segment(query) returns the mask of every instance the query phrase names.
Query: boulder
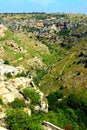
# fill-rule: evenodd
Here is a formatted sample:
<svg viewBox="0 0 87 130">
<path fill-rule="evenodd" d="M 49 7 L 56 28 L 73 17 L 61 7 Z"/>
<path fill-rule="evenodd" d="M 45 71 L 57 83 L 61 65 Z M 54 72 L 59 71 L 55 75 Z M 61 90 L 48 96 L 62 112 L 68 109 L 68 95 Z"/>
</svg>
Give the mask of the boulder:
<svg viewBox="0 0 87 130">
<path fill-rule="evenodd" d="M 5 128 L 0 126 L 0 130 L 9 130 Z"/>
<path fill-rule="evenodd" d="M 14 93 L 10 92 L 11 93 L 7 93 L 3 95 L 2 96 L 3 101 L 6 103 L 14 101 L 15 98 Z"/>
<path fill-rule="evenodd" d="M 28 108 L 24 108 L 24 112 L 28 113 L 29 116 L 31 116 L 31 110 Z"/>
</svg>

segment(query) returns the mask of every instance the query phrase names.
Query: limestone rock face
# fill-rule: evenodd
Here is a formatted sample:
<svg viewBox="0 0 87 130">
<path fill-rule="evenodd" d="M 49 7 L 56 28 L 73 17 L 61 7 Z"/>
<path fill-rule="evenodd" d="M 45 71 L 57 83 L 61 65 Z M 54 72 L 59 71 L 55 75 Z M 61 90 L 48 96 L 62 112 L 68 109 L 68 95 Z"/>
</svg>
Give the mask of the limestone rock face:
<svg viewBox="0 0 87 130">
<path fill-rule="evenodd" d="M 5 64 L 4 63 L 4 62 L 1 58 L 0 61 L 0 78 L 2 78 L 5 74 L 10 73 L 11 73 L 12 76 L 17 75 L 17 74 L 23 72 L 21 71 L 25 71 L 24 70 L 23 66 L 16 67 Z"/>
<path fill-rule="evenodd" d="M 17 73 L 18 74 L 24 71 L 25 70 L 20 68 L 22 67 L 16 67 L 5 64 L 4 63 L 4 62 L 1 58 L 0 61 L 0 97 L 6 106 L 7 107 L 8 105 L 6 104 L 13 102 L 15 99 L 16 98 L 24 99 L 25 103 L 26 103 L 30 104 L 32 102 L 28 102 L 30 101 L 26 99 L 22 92 L 25 88 L 31 86 L 36 92 L 37 93 L 40 95 L 40 103 L 36 106 L 34 106 L 34 109 L 38 111 L 48 112 L 48 103 L 44 97 L 44 94 L 39 90 L 35 84 L 34 85 L 33 79 L 32 77 L 28 78 L 30 77 L 17 77 Z M 2 127 L 0 127 L 0 130 L 8 130 L 4 128 L 3 127 L 5 127 L 5 123 L 4 120 L 6 113 L 6 109 L 3 104 L 0 109 L 0 124 Z M 28 113 L 29 116 L 31 116 L 31 108 L 30 110 L 27 106 L 25 109 L 24 107 L 24 112 Z M 6 73 L 7 74 L 10 73 L 11 75 L 11 77 L 6 77 Z"/>
<path fill-rule="evenodd" d="M 40 106 L 38 105 L 39 106 L 35 106 L 35 110 L 38 111 L 40 110 Z"/>
<path fill-rule="evenodd" d="M 12 93 L 7 93 L 2 96 L 3 100 L 3 101 L 7 103 L 7 102 L 11 102 L 14 101 L 15 97 L 14 93 L 10 92 Z"/>
<path fill-rule="evenodd" d="M 38 106 L 34 109 L 39 110 L 40 110 L 46 113 L 48 112 L 48 103 L 46 99 L 44 98 L 44 94 L 39 90 L 37 88 L 36 92 L 39 93 L 41 101 L 40 105 L 40 109 Z"/>
<path fill-rule="evenodd" d="M 1 81 L 0 88 L 0 95 L 5 103 L 14 101 L 14 99 L 18 97 L 22 98 L 22 96 L 19 91 L 20 90 L 18 90 L 20 86 L 22 89 L 23 89 L 30 84 L 31 80 L 31 79 L 23 77 L 18 77 L 20 78 L 11 79 L 5 82 L 6 81 Z"/>
<path fill-rule="evenodd" d="M 10 73 L 15 75 L 19 72 L 18 71 L 15 67 L 7 65 L 4 64 L 3 61 L 0 60 L 0 79 L 3 79 L 4 77 L 3 78 L 4 74 Z"/>
<path fill-rule="evenodd" d="M 44 99 L 44 95 L 35 85 L 32 79 L 32 76 L 31 78 L 25 77 L 20 77 L 8 79 L 6 81 L 4 80 L 5 78 L 5 74 L 11 73 L 11 75 L 15 76 L 17 74 L 21 72 L 21 67 L 18 67 L 16 68 L 12 66 L 4 64 L 4 62 L 1 58 L 0 63 L 0 95 L 2 98 L 3 102 L 5 102 L 7 104 L 9 102 L 15 101 L 13 100 L 18 97 L 19 98 L 23 98 L 23 96 L 20 92 L 20 91 L 30 85 L 36 90 L 36 93 L 39 93 L 40 97 L 40 103 L 41 101 L 39 108 L 36 106 L 37 107 L 34 109 L 39 110 L 46 112 L 48 112 L 48 104 Z"/>
<path fill-rule="evenodd" d="M 48 112 L 48 103 L 46 101 L 42 100 L 41 107 L 41 109 L 40 110 L 46 113 Z"/>
<path fill-rule="evenodd" d="M 0 126 L 0 130 L 9 130 L 5 128 Z"/>
<path fill-rule="evenodd" d="M 0 119 L 3 119 L 5 117 L 5 113 L 1 112 L 0 113 Z"/>
<path fill-rule="evenodd" d="M 15 98 L 19 97 L 21 98 L 22 96 L 19 92 L 18 87 L 22 86 L 20 87 L 23 88 L 29 85 L 32 79 L 30 78 L 25 77 L 21 77 L 9 79 L 8 78 L 5 82 L 5 74 L 8 74 L 9 73 L 13 76 L 18 75 L 16 74 L 21 73 L 22 70 L 25 70 L 21 68 L 23 67 L 16 67 L 18 68 L 8 65 L 4 64 L 4 62 L 1 58 L 0 60 L 0 95 L 3 101 L 4 102 L 6 103 L 14 101 Z"/>
</svg>

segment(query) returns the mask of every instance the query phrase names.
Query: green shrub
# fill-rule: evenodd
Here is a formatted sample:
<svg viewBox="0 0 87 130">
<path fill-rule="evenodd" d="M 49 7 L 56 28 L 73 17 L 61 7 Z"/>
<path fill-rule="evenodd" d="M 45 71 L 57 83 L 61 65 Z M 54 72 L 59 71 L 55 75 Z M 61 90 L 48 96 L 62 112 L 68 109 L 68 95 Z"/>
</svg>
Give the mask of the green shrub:
<svg viewBox="0 0 87 130">
<path fill-rule="evenodd" d="M 57 98 L 58 99 L 63 98 L 63 93 L 62 92 L 58 90 L 58 91 L 55 92 L 55 94 Z"/>
<path fill-rule="evenodd" d="M 16 77 L 27 77 L 27 73 L 23 71 L 22 72 L 17 74 Z"/>
<path fill-rule="evenodd" d="M 5 59 L 4 64 L 10 65 L 10 63 L 7 59 L 6 61 Z"/>
<path fill-rule="evenodd" d="M 13 130 L 43 130 L 42 127 L 41 122 L 42 124 L 42 120 L 41 117 L 42 119 L 41 115 L 37 115 L 39 114 L 35 115 L 34 114 L 30 117 L 29 118 L 28 114 L 20 109 L 15 109 L 13 110 L 14 109 L 7 111 L 5 121 L 8 127 L 8 129 Z"/>
<path fill-rule="evenodd" d="M 77 110 L 78 109 L 80 108 L 81 104 L 80 100 L 75 96 L 77 95 L 71 94 L 68 96 L 67 103 L 67 105 L 72 108 Z"/>
<path fill-rule="evenodd" d="M 32 88 L 27 88 L 23 90 L 23 92 L 24 96 L 30 99 L 31 99 L 31 103 L 34 105 L 36 105 L 40 103 L 40 95 Z"/>
<path fill-rule="evenodd" d="M 3 102 L 1 96 L 0 99 L 0 105 L 3 105 Z"/>
<path fill-rule="evenodd" d="M 68 129 L 72 130 L 70 129 L 79 130 L 86 129 L 87 127 L 87 104 L 86 100 L 82 98 L 77 96 L 75 93 L 71 93 L 71 94 L 65 97 L 63 97 L 63 95 L 61 91 L 57 91 L 53 93 L 48 95 L 47 97 L 49 106 L 49 111 L 46 118 L 47 118 L 48 121 L 51 122 L 56 125 L 60 127 L 64 127 L 63 128 L 65 127 L 66 130 Z M 62 98 L 62 100 L 60 101 L 58 101 L 58 98 Z M 52 114 L 53 113 L 55 114 Z"/>
<path fill-rule="evenodd" d="M 22 99 L 16 98 L 13 102 L 9 103 L 9 107 L 10 106 L 13 108 L 21 108 L 26 107 L 25 101 Z"/>
<path fill-rule="evenodd" d="M 11 78 L 12 76 L 10 72 L 6 73 L 5 72 L 5 76 L 8 78 Z"/>
<path fill-rule="evenodd" d="M 29 120 L 30 122 L 28 114 L 24 112 L 23 111 L 18 109 L 13 109 L 15 110 L 10 110 L 7 112 L 5 120 L 7 125 L 10 130 L 28 130 L 29 128 Z"/>
<path fill-rule="evenodd" d="M 59 32 L 59 36 L 68 36 L 69 34 L 69 30 L 62 30 Z"/>
<path fill-rule="evenodd" d="M 58 99 L 62 98 L 63 97 L 63 93 L 62 92 L 58 90 L 58 91 L 55 92 L 48 95 L 47 97 L 49 106 L 49 110 L 57 110 L 57 107 L 60 106 L 61 103 L 57 101 L 59 100 Z M 65 104 L 64 103 L 64 105 L 65 105 Z M 60 104 L 59 104 L 59 103 L 60 103 Z"/>
<path fill-rule="evenodd" d="M 78 118 L 74 110 L 70 108 L 67 108 L 65 111 L 66 117 L 71 120 L 77 122 L 77 118 Z"/>
<path fill-rule="evenodd" d="M 48 102 L 49 106 L 49 110 L 56 110 L 57 109 L 58 101 L 58 100 L 55 94 L 53 92 L 51 95 L 50 93 L 47 97 Z"/>
</svg>

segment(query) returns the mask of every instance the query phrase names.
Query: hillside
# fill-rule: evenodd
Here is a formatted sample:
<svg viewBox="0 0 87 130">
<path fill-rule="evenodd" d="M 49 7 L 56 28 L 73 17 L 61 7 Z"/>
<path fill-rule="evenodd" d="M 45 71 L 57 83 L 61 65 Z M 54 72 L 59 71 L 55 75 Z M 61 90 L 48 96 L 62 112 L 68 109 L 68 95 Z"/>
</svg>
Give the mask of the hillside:
<svg viewBox="0 0 87 130">
<path fill-rule="evenodd" d="M 86 51 L 87 46 L 86 43 L 87 37 L 86 37 L 79 40 L 81 41 L 70 49 L 65 52 L 64 51 L 65 55 L 60 59 L 58 59 L 58 61 L 52 65 L 52 66 L 49 70 L 47 74 L 42 78 L 39 84 L 41 89 L 45 92 L 50 93 L 48 92 L 55 91 L 57 89 L 61 88 L 62 85 L 66 90 L 69 89 L 69 91 L 72 91 L 72 89 L 76 89 L 77 91 L 82 88 L 86 90 L 87 82 L 86 83 L 87 79 L 87 68 L 86 70 L 87 66 L 86 66 L 87 64 L 86 59 L 87 51 L 86 53 L 87 49 Z M 80 56 L 82 52 L 82 54 L 84 55 Z M 46 87 L 46 88 L 44 87 L 45 85 Z M 55 87 L 52 87 L 53 86 Z"/>
<path fill-rule="evenodd" d="M 7 29 L 4 33 L 5 36 L 0 39 L 0 45 L 1 49 L 0 54 L 1 52 L 0 58 L 2 58 L 4 60 L 8 60 L 11 65 L 17 66 L 21 65 L 25 68 L 30 71 L 34 70 L 34 72 L 37 68 L 41 69 L 43 69 L 47 66 L 45 65 L 48 64 L 56 58 L 49 52 L 49 51 L 48 47 L 37 40 L 36 40 L 33 38 L 29 38 L 28 35 L 23 34 L 25 33 L 14 33 L 8 30 Z M 49 57 L 49 60 L 47 60 L 47 57 Z M 52 58 L 53 57 L 53 60 Z"/>
<path fill-rule="evenodd" d="M 34 130 L 41 130 L 47 126 L 42 127 L 43 125 L 43 119 L 51 123 L 66 130 L 87 130 L 87 89 L 87 31 L 87 16 L 79 14 L 62 14 L 56 13 L 52 14 L 40 13 L 27 13 L 25 14 L 0 14 L 0 60 L 0 93 L 1 114 L 4 115 L 3 120 L 0 117 L 1 123 L 0 121 L 0 126 L 4 126 L 10 130 L 15 130 L 15 126 L 17 130 L 23 130 L 27 129 Z M 18 119 L 22 116 L 22 112 L 24 114 L 24 118 L 18 122 Z M 22 121 L 26 121 L 26 124 L 20 125 Z M 4 125 L 1 124 L 4 119 Z M 15 117 L 18 113 L 19 111 L 19 115 Z M 27 124 L 31 121 L 32 123 Z M 28 112 L 26 116 L 26 111 Z"/>
</svg>

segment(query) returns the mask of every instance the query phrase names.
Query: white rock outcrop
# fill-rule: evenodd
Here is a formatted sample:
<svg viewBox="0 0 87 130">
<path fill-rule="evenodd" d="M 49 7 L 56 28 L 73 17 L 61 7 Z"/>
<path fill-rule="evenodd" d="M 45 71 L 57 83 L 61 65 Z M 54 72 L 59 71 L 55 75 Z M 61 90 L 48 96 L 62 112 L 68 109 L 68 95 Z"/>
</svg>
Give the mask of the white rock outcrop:
<svg viewBox="0 0 87 130">
<path fill-rule="evenodd" d="M 0 38 L 3 38 L 5 36 L 4 31 L 8 29 L 2 24 L 0 24 Z"/>
<path fill-rule="evenodd" d="M 9 130 L 5 128 L 0 126 L 0 130 Z"/>
</svg>

